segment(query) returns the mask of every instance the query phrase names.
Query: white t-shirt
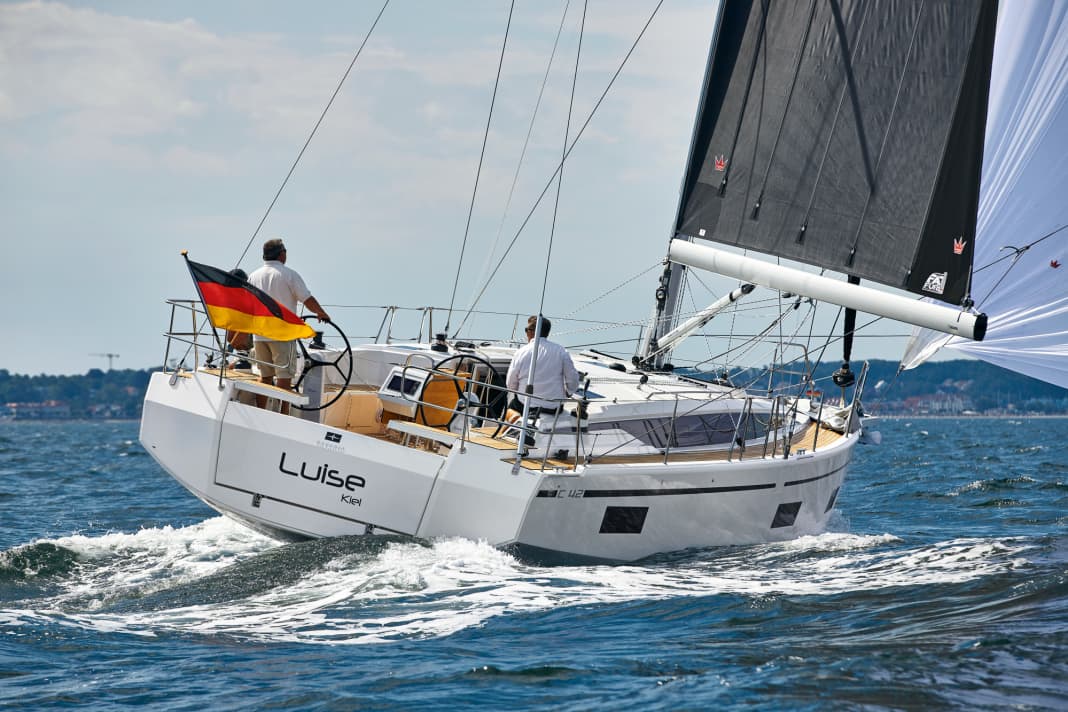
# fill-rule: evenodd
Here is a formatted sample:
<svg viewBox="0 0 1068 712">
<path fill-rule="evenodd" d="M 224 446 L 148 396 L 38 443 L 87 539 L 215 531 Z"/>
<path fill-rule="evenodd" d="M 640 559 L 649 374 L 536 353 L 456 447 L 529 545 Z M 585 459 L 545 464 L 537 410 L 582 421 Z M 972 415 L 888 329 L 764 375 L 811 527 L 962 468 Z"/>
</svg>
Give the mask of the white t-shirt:
<svg viewBox="0 0 1068 712">
<path fill-rule="evenodd" d="M 539 346 L 533 385 L 533 395 L 530 405 L 546 408 L 556 408 L 561 402 L 542 399 L 564 399 L 579 387 L 579 376 L 570 355 L 563 346 L 543 338 L 537 341 L 532 340 L 517 350 L 513 357 L 508 370 L 506 381 L 508 388 L 521 394 L 525 394 L 535 342 Z M 520 400 L 525 402 L 525 396 L 520 395 Z"/>
<path fill-rule="evenodd" d="M 249 283 L 266 293 L 292 312 L 297 314 L 298 302 L 303 302 L 309 298 L 311 294 L 299 273 L 279 261 L 266 261 L 262 266 L 252 272 L 247 279 Z M 255 334 L 254 341 L 272 341 L 266 338 Z"/>
</svg>

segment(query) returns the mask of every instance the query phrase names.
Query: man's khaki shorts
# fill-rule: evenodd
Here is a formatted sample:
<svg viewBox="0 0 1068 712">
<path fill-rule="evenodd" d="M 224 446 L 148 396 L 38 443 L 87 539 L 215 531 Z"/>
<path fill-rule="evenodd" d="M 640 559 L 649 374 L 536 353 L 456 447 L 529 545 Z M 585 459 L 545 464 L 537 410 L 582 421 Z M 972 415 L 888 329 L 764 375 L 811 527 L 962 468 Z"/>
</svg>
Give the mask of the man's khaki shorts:
<svg viewBox="0 0 1068 712">
<path fill-rule="evenodd" d="M 282 379 L 292 379 L 294 375 L 296 362 L 295 355 L 295 341 L 284 342 L 278 341 L 255 341 L 255 358 L 259 362 L 260 377 L 272 377 Z"/>
</svg>

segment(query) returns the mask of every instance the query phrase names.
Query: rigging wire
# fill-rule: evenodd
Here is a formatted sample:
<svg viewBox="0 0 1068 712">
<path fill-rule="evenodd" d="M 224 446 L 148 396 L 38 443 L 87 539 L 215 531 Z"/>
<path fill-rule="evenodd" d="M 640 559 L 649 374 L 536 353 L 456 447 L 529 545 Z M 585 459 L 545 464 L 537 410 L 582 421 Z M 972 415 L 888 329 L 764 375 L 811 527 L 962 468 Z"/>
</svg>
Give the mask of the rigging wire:
<svg viewBox="0 0 1068 712">
<path fill-rule="evenodd" d="M 604 292 L 600 295 L 573 310 L 562 317 L 568 319 L 597 302 L 649 273 L 655 269 L 662 266 L 662 261 L 658 260 L 654 264 Z"/>
<path fill-rule="evenodd" d="M 730 349 L 704 361 L 698 362 L 698 366 L 709 363 L 713 363 L 720 358 L 725 356 L 732 350 L 741 349 L 745 349 L 740 356 L 743 356 L 748 353 L 782 321 L 793 309 L 792 305 L 787 309 L 782 311 L 767 327 L 754 337 L 746 340 L 737 346 Z"/>
<path fill-rule="evenodd" d="M 1011 258 L 1011 262 L 1002 275 L 986 294 L 978 303 L 979 307 L 984 302 L 991 297 L 1005 279 L 1020 260 L 1024 253 L 1034 246 L 1068 228 L 1068 224 L 1059 227 L 1023 247 L 1006 246 L 1001 249 L 1011 249 L 1012 252 L 1001 257 L 976 270 L 973 270 L 973 274 L 995 265 L 1004 260 Z"/>
<path fill-rule="evenodd" d="M 570 4 L 570 0 L 565 5 L 553 45 L 522 148 L 520 154 L 499 225 L 492 245 L 487 255 L 480 279 L 485 275 L 493 256 L 496 252 L 502 235 L 527 151 L 551 70 Z M 466 323 L 467 314 L 457 329 L 457 335 Z"/>
<path fill-rule="evenodd" d="M 694 295 L 695 291 L 689 283 L 689 278 L 692 274 L 692 270 L 688 270 L 686 274 L 687 282 L 685 293 L 689 298 L 695 315 L 698 311 L 697 303 Z M 705 338 L 705 345 L 709 357 L 712 357 L 712 351 L 711 342 Z M 696 281 L 707 290 L 708 289 L 701 279 L 695 277 Z M 703 325 L 701 331 L 702 335 L 705 334 Z M 718 299 L 718 295 L 712 292 L 713 296 Z M 655 354 L 647 354 L 648 359 Z M 680 320 L 676 316 L 677 321 Z"/>
<path fill-rule="evenodd" d="M 458 261 L 456 273 L 444 332 L 448 333 L 451 320 L 465 252 L 468 240 L 470 228 L 486 147 L 500 80 L 502 67 L 509 36 L 514 10 L 515 0 L 511 1 L 504 39 L 502 45 L 492 97 L 487 119 L 477 170 L 466 222 L 463 240 Z"/>
<path fill-rule="evenodd" d="M 530 416 L 533 399 L 533 388 L 530 384 L 534 383 L 540 348 L 539 343 L 546 336 L 543 313 L 553 246 L 563 174 L 562 167 L 566 157 L 577 78 L 580 62 L 583 35 L 588 2 L 584 2 L 583 12 L 581 20 L 567 116 L 563 141 L 560 169 L 557 173 L 557 187 L 549 236 L 546 252 L 543 280 L 536 319 L 536 324 L 528 325 L 534 327 L 531 356 L 526 389 L 527 397 L 524 401 L 521 416 L 523 423 L 527 423 Z M 513 468 L 513 475 L 518 472 L 524 448 L 525 428 L 523 428 L 524 439 L 517 438 L 516 459 Z M 528 337 L 531 332 L 528 326 Z"/>
<path fill-rule="evenodd" d="M 546 255 L 542 286 L 538 309 L 539 316 L 543 313 L 556 226 L 563 176 L 563 167 L 567 153 L 567 149 L 581 54 L 588 0 L 583 3 L 583 12 L 581 20 L 573 75 L 561 157 L 560 168 L 557 174 L 557 185 Z M 530 372 L 533 374 L 533 360 Z"/>
<path fill-rule="evenodd" d="M 878 399 L 872 404 L 871 408 L 873 413 L 883 401 L 888 393 L 892 390 L 899 376 L 905 369 L 899 364 L 889 384 L 887 384 L 883 389 L 876 389 L 880 391 Z"/>
<path fill-rule="evenodd" d="M 601 105 L 658 12 L 665 0 L 659 0 L 656 6 L 593 107 L 564 155 L 564 159 L 558 164 L 515 234 L 472 304 L 471 309 L 475 308 L 487 289 L 538 207 L 562 168 L 563 164 L 572 152 Z"/>
<path fill-rule="evenodd" d="M 390 0 L 386 0 L 379 11 L 328 101 L 290 168 L 238 258 L 235 264 L 235 268 L 240 265 L 247 254 L 300 161 L 337 96 L 389 4 Z M 210 319 L 198 328 L 197 332 L 194 336 L 194 340 L 203 333 L 206 326 L 210 327 Z M 181 358 L 182 364 L 195 346 L 191 343 L 187 347 L 186 351 Z"/>
<path fill-rule="evenodd" d="M 235 267 L 239 265 L 245 257 L 289 180 L 336 98 L 389 4 L 390 0 L 385 0 L 383 5 L 361 43 L 314 126 L 254 231 L 237 261 Z"/>
</svg>

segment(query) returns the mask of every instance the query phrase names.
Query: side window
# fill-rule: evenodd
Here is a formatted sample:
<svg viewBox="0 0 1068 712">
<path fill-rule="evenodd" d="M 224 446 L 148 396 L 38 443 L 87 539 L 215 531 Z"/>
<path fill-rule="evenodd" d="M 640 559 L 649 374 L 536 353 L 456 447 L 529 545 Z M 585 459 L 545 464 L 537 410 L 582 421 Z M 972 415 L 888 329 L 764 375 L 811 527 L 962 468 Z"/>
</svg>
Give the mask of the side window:
<svg viewBox="0 0 1068 712">
<path fill-rule="evenodd" d="M 645 419 L 641 420 L 631 420 L 619 422 L 618 426 L 630 435 L 646 445 L 661 448 L 665 447 L 668 432 L 664 427 L 669 423 L 663 419 Z"/>
<path fill-rule="evenodd" d="M 734 438 L 737 422 L 734 416 L 729 413 L 718 413 L 720 414 L 705 415 L 701 416 L 707 429 L 709 444 L 719 444 L 728 443 Z"/>
<path fill-rule="evenodd" d="M 763 416 L 751 412 L 747 413 L 745 421 L 739 429 L 739 436 L 747 440 L 761 439 L 765 437 L 767 430 L 767 415 Z"/>
<path fill-rule="evenodd" d="M 738 427 L 735 413 L 708 414 L 683 416 L 676 420 L 673 433 L 671 418 L 643 419 L 596 423 L 590 426 L 591 431 L 620 429 L 642 444 L 662 449 L 670 443 L 670 447 L 698 447 L 730 443 L 737 429 L 738 435 L 747 441 L 765 437 L 766 425 L 756 416 L 749 413 L 742 427 Z"/>
<path fill-rule="evenodd" d="M 736 421 L 732 414 L 726 413 L 682 416 L 677 420 L 672 447 L 693 447 L 717 445 L 728 443 L 733 439 L 736 428 Z"/>
<path fill-rule="evenodd" d="M 672 442 L 672 447 L 689 447 L 702 446 L 710 444 L 709 432 L 702 416 L 684 416 L 677 419 L 675 426 L 674 438 Z"/>
</svg>

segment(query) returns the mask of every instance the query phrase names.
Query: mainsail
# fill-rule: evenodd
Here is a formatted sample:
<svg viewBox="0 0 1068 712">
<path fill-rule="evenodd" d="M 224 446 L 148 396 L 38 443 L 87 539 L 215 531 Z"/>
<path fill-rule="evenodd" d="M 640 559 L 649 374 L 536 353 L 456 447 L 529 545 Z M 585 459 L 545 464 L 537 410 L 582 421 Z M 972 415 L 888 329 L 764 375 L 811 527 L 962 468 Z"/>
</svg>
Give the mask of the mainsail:
<svg viewBox="0 0 1068 712">
<path fill-rule="evenodd" d="M 1068 173 L 1068 4 L 1051 0 L 1015 1 L 999 19 L 993 69 L 972 291 L 978 307 L 990 313 L 987 339 L 981 344 L 928 331 L 917 333 L 901 363 L 906 369 L 918 365 L 944 346 L 1007 368 L 1068 388 L 1068 201 L 1065 197 Z"/>
<path fill-rule="evenodd" d="M 761 0 L 725 0 L 717 42 L 712 54 L 676 228 L 678 234 L 771 254 L 935 298 L 954 305 L 965 304 L 970 291 L 978 193 L 997 8 L 997 0 L 811 0 L 804 2 Z"/>
</svg>

